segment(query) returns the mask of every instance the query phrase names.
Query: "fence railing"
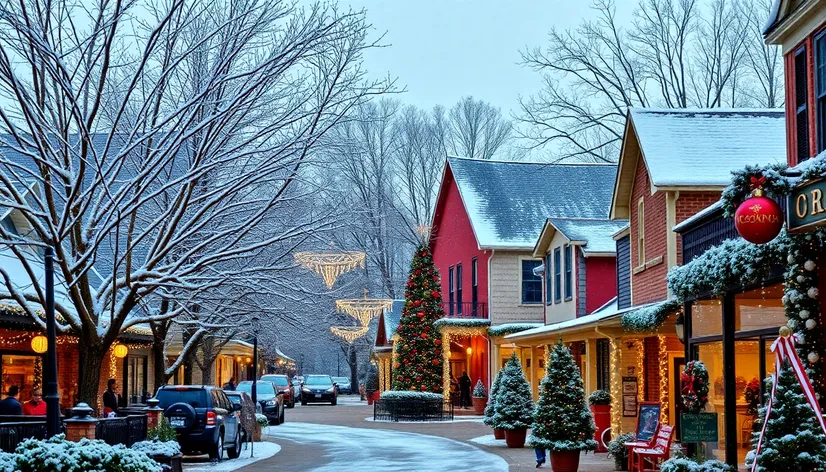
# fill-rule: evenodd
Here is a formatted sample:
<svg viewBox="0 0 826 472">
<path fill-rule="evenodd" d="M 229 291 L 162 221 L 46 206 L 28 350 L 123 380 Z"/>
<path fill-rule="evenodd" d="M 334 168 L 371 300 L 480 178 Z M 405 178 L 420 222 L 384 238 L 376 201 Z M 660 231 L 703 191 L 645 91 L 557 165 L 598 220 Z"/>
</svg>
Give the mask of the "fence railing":
<svg viewBox="0 0 826 472">
<path fill-rule="evenodd" d="M 449 421 L 453 419 L 454 410 L 452 402 L 445 402 L 441 400 L 405 399 L 381 399 L 374 402 L 374 420 L 385 421 Z"/>
<path fill-rule="evenodd" d="M 29 438 L 42 439 L 46 438 L 46 420 L 41 421 L 24 421 L 4 422 L 0 423 L 0 450 L 9 453 L 13 453 L 19 444 L 24 440 Z"/>
<path fill-rule="evenodd" d="M 147 431 L 147 415 L 129 415 L 124 417 L 108 418 L 98 420 L 96 427 L 96 439 L 100 439 L 110 445 L 124 444 L 125 446 L 130 447 L 136 442 L 142 441 L 146 439 Z"/>
<path fill-rule="evenodd" d="M 486 319 L 488 316 L 485 303 L 481 302 L 455 302 L 443 301 L 443 309 L 446 317 L 453 318 L 473 318 Z"/>
</svg>

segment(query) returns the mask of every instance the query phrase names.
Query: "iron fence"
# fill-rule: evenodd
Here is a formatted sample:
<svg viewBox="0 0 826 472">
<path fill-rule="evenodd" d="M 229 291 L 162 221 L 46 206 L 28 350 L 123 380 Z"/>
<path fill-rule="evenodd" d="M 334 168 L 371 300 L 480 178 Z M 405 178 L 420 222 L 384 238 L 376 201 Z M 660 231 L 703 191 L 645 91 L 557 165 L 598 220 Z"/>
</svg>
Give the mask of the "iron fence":
<svg viewBox="0 0 826 472">
<path fill-rule="evenodd" d="M 374 421 L 419 421 L 423 422 L 434 421 L 448 421 L 453 420 L 454 408 L 452 402 L 447 402 L 437 399 L 433 400 L 415 399 L 381 399 L 374 402 Z"/>
<path fill-rule="evenodd" d="M 110 445 L 124 444 L 126 447 L 130 447 L 136 442 L 142 441 L 146 439 L 147 431 L 147 415 L 127 415 L 129 416 L 121 417 L 100 419 L 96 426 L 96 438 L 102 440 Z"/>
<path fill-rule="evenodd" d="M 24 421 L 4 422 L 0 423 L 0 450 L 9 453 L 13 453 L 19 444 L 24 440 L 30 438 L 41 439 L 45 439 L 46 435 L 46 420 L 42 421 Z"/>
</svg>

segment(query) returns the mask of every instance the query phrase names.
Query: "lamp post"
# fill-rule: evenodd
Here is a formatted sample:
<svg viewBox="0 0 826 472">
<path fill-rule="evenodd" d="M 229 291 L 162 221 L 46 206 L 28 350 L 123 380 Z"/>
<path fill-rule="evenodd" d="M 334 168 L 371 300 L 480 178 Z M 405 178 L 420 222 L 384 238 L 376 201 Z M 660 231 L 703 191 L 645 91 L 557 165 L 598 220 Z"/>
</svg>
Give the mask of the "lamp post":
<svg viewBox="0 0 826 472">
<path fill-rule="evenodd" d="M 257 337 L 258 331 L 258 315 L 252 316 L 253 326 L 253 377 L 252 381 L 251 394 L 254 405 L 258 406 L 257 392 L 258 370 L 258 341 Z M 254 440 L 251 444 L 250 457 L 254 457 Z"/>
<path fill-rule="evenodd" d="M 52 247 L 47 245 L 45 249 L 45 259 L 44 266 L 45 270 L 46 302 L 47 359 L 44 368 L 44 398 L 47 409 L 47 428 L 46 437 L 50 438 L 58 434 L 60 429 L 59 420 L 60 415 L 57 373 L 55 304 L 54 293 L 54 251 Z"/>
</svg>

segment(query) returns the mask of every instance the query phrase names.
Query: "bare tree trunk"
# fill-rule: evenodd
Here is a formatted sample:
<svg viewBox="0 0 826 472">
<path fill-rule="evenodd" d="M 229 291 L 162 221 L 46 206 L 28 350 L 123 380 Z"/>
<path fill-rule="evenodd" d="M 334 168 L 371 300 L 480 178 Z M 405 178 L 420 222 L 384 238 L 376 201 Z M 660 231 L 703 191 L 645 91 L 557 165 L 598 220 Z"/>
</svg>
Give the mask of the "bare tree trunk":
<svg viewBox="0 0 826 472">
<path fill-rule="evenodd" d="M 355 391 L 359 391 L 358 376 L 358 367 L 356 351 L 356 347 L 355 343 L 350 344 L 348 356 L 348 362 L 350 367 L 351 381 L 351 392 Z"/>
<path fill-rule="evenodd" d="M 101 398 L 101 393 L 99 389 L 104 358 L 108 349 L 103 348 L 99 345 L 85 342 L 78 342 L 79 353 L 78 388 L 78 402 L 84 402 L 97 411 L 98 402 Z"/>
</svg>

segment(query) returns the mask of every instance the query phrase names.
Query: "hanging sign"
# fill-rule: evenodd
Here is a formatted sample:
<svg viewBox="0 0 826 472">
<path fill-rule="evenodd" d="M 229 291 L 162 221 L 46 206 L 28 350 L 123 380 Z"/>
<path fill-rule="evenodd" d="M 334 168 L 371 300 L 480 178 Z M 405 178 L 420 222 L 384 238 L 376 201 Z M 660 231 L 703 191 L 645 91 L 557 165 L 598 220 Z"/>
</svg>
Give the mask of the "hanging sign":
<svg viewBox="0 0 826 472">
<path fill-rule="evenodd" d="M 637 414 L 637 410 L 638 378 L 627 376 L 622 378 L 622 411 L 624 417 L 635 417 Z"/>
<path fill-rule="evenodd" d="M 681 441 L 685 443 L 716 442 L 719 440 L 718 429 L 718 417 L 717 413 L 682 413 L 680 425 L 681 433 Z"/>
<path fill-rule="evenodd" d="M 820 226 L 826 224 L 826 203 L 824 200 L 824 194 L 826 194 L 826 180 L 820 179 L 814 181 L 810 181 L 793 189 L 787 197 L 787 219 L 786 217 L 787 229 L 790 232 L 801 232 L 813 227 Z"/>
</svg>

